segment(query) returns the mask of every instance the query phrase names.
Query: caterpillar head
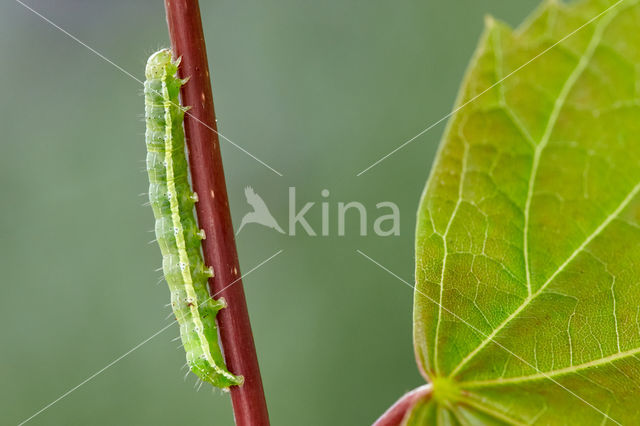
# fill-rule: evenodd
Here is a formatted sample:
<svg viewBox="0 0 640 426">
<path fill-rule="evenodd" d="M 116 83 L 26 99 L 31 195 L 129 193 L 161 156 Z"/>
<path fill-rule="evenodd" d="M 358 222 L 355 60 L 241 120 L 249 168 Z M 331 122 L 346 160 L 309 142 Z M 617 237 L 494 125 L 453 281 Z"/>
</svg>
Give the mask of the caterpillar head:
<svg viewBox="0 0 640 426">
<path fill-rule="evenodd" d="M 151 79 L 160 78 L 165 70 L 166 69 L 168 75 L 172 76 L 176 74 L 179 62 L 179 61 L 172 61 L 172 53 L 170 49 L 162 49 L 150 56 L 147 62 L 145 70 L 145 75 L 146 79 Z"/>
</svg>

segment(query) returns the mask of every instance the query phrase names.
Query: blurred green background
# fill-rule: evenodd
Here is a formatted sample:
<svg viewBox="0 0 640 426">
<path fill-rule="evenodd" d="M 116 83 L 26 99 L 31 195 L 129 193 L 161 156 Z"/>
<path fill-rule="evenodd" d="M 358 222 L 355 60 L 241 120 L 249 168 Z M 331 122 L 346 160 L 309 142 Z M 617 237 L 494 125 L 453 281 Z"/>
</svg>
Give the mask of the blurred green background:
<svg viewBox="0 0 640 426">
<path fill-rule="evenodd" d="M 244 279 L 272 423 L 276 425 L 368 425 L 404 392 L 423 383 L 414 363 L 411 336 L 412 292 L 408 287 L 356 253 L 358 248 L 410 282 L 413 275 L 413 237 L 416 209 L 444 123 L 358 178 L 357 173 L 450 111 L 461 79 L 482 29 L 486 12 L 516 25 L 536 6 L 536 0 L 296 1 L 291 0 L 247 1 L 201 1 L 220 132 L 284 174 L 281 178 L 228 143 L 221 143 L 235 225 L 249 209 L 242 189 L 250 184 L 263 197 L 282 226 L 287 226 L 287 187 L 297 187 L 298 202 L 316 201 L 308 220 L 319 231 L 321 190 L 330 189 L 331 237 L 288 236 L 251 224 L 237 237 L 241 264 L 246 272 L 282 248 L 284 252 Z M 152 213 L 138 194 L 146 191 L 142 86 L 16 2 L 0 3 L 0 54 L 2 61 L 0 188 L 0 275 L 0 425 L 19 423 L 168 324 L 168 290 L 155 270 L 160 264 L 159 248 L 151 243 Z M 179 332 L 174 325 L 29 422 L 34 425 L 145 425 L 149 424 L 232 425 L 229 396 L 205 387 L 196 393 L 194 376 L 183 379 L 184 352 L 172 340 Z M 168 42 L 162 1 L 29 0 L 29 5 L 140 79 L 147 55 Z M 394 201 L 401 209 L 400 237 L 359 236 L 356 216 L 347 222 L 347 237 L 337 237 L 335 222 L 337 201 L 361 201 L 369 210 L 370 231 L 379 201 Z"/>
</svg>

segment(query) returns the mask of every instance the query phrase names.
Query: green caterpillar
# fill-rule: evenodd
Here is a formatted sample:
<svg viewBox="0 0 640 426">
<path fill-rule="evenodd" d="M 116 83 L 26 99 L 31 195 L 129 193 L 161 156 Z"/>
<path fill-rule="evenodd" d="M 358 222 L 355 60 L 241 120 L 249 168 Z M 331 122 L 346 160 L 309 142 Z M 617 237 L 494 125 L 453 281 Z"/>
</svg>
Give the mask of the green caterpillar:
<svg viewBox="0 0 640 426">
<path fill-rule="evenodd" d="M 146 80 L 144 85 L 146 126 L 147 168 L 150 183 L 149 197 L 156 221 L 155 226 L 156 237 L 163 256 L 163 271 L 171 292 L 171 303 L 173 311 L 180 325 L 180 334 L 190 369 L 201 379 L 223 389 L 243 383 L 243 376 L 235 376 L 227 370 L 219 344 L 215 319 L 218 311 L 226 306 L 224 299 L 215 300 L 209 296 L 207 289 L 207 279 L 213 276 L 213 269 L 205 266 L 201 250 L 201 240 L 205 238 L 204 232 L 198 229 L 193 211 L 198 196 L 191 190 L 188 178 L 188 168 L 185 151 L 185 140 L 183 126 L 184 115 L 188 108 L 179 105 L 179 89 L 186 81 L 176 77 L 179 61 L 174 61 L 170 50 L 164 49 L 155 53 L 148 59 L 145 72 Z"/>
</svg>

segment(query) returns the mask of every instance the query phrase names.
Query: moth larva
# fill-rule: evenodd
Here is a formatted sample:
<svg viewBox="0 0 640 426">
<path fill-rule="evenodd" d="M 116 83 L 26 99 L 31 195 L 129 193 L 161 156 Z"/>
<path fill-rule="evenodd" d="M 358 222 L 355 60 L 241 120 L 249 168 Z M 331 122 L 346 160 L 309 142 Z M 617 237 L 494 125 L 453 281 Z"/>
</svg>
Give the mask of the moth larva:
<svg viewBox="0 0 640 426">
<path fill-rule="evenodd" d="M 156 237 L 163 256 L 163 271 L 171 292 L 171 305 L 179 323 L 181 338 L 191 370 L 204 381 L 221 388 L 242 384 L 243 376 L 236 376 L 228 371 L 219 346 L 215 319 L 218 311 L 226 306 L 223 299 L 215 300 L 209 296 L 207 289 L 207 279 L 213 275 L 213 271 L 205 266 L 201 250 L 201 240 L 206 236 L 197 227 L 193 209 L 198 198 L 189 185 L 183 125 L 184 114 L 187 109 L 179 105 L 179 89 L 186 81 L 176 77 L 179 61 L 174 61 L 170 49 L 164 49 L 155 53 L 148 59 L 145 72 L 146 80 L 144 85 L 146 126 L 147 168 L 150 182 L 149 197 L 156 221 L 155 226 Z"/>
</svg>

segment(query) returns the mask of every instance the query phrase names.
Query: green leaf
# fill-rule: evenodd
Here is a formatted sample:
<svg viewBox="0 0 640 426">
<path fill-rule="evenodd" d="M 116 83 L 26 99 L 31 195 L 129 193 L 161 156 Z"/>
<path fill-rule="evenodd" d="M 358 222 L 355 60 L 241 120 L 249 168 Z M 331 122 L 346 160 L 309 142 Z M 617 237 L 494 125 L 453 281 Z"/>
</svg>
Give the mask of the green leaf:
<svg viewBox="0 0 640 426">
<path fill-rule="evenodd" d="M 640 424 L 640 128 L 640 6 L 637 0 L 589 0 L 568 5 L 547 1 L 518 31 L 490 19 L 461 89 L 456 112 L 449 123 L 419 208 L 416 247 L 416 286 L 414 310 L 414 339 L 417 358 L 424 375 L 434 386 L 431 399 L 417 404 L 406 419 L 406 424 Z"/>
</svg>

